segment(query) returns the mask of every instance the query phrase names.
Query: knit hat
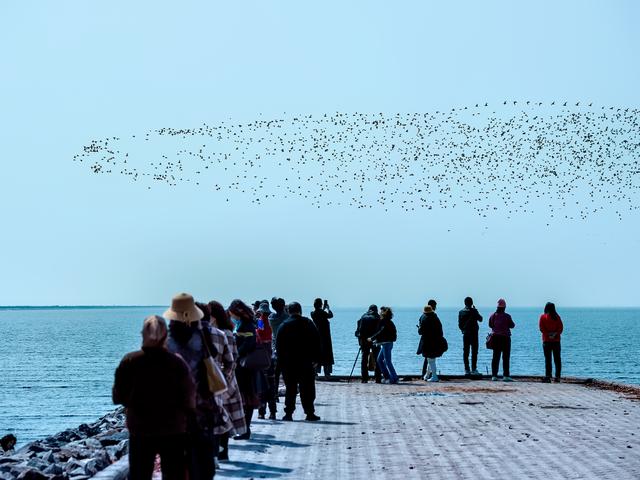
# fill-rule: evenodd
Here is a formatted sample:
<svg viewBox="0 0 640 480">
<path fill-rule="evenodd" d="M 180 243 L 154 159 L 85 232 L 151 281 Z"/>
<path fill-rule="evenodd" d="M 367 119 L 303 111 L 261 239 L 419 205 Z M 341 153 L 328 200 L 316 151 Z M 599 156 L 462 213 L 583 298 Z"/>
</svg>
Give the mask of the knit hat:
<svg viewBox="0 0 640 480">
<path fill-rule="evenodd" d="M 502 298 L 498 300 L 497 305 L 498 308 L 506 308 L 506 301 Z"/>
<path fill-rule="evenodd" d="M 183 322 L 187 324 L 201 320 L 204 316 L 203 312 L 195 305 L 194 298 L 189 294 L 185 293 L 181 293 L 173 297 L 171 307 L 163 315 L 165 319 Z"/>
</svg>

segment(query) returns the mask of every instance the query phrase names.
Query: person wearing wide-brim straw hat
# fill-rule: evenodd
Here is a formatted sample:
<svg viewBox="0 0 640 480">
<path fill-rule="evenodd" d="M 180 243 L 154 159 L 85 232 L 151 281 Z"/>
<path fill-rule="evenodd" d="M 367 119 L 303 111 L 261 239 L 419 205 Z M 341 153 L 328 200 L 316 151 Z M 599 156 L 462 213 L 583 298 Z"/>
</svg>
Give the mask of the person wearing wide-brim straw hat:
<svg viewBox="0 0 640 480">
<path fill-rule="evenodd" d="M 193 297 L 185 292 L 173 297 L 171 306 L 164 314 L 165 318 L 169 319 L 169 333 L 167 341 L 168 350 L 181 356 L 190 367 L 191 374 L 196 386 L 196 414 L 191 423 L 190 434 L 190 446 L 189 479 L 210 479 L 215 475 L 214 453 L 214 428 L 220 419 L 220 412 L 209 389 L 204 362 L 209 350 L 214 357 L 218 354 L 217 349 L 212 345 L 205 345 L 206 338 L 203 333 L 200 321 L 205 315 L 195 304 Z"/>
<path fill-rule="evenodd" d="M 170 320 L 178 321 L 189 324 L 193 322 L 198 322 L 205 316 L 201 309 L 196 306 L 193 296 L 186 293 L 181 293 L 173 297 L 171 307 L 164 312 L 163 316 L 166 320 Z"/>
</svg>

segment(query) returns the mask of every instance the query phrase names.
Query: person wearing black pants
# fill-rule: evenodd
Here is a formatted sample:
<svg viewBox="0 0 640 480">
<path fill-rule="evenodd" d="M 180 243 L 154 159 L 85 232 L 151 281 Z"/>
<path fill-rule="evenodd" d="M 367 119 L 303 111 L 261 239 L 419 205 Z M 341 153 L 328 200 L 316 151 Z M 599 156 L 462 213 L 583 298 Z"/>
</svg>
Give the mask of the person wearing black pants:
<svg viewBox="0 0 640 480">
<path fill-rule="evenodd" d="M 141 350 L 126 354 L 116 370 L 112 394 L 113 402 L 126 406 L 126 421 L 130 437 L 129 444 L 129 479 L 134 480 L 151 480 L 153 472 L 156 455 L 160 454 L 163 479 L 170 480 L 183 480 L 188 465 L 187 454 L 188 446 L 187 442 L 189 421 L 194 417 L 196 410 L 196 386 L 187 363 L 181 358 L 168 351 L 166 347 L 167 327 L 165 319 L 158 316 L 150 316 L 144 320 L 142 332 L 143 341 Z"/>
<path fill-rule="evenodd" d="M 553 362 L 555 365 L 555 375 L 554 379 L 558 382 L 561 377 L 561 346 L 560 342 L 543 342 L 543 349 L 545 360 L 545 379 L 551 379 L 552 373 L 552 355 L 553 357 Z"/>
<path fill-rule="evenodd" d="M 542 334 L 543 349 L 545 360 L 545 376 L 544 381 L 548 383 L 551 379 L 552 368 L 551 361 L 552 355 L 555 365 L 555 374 L 554 381 L 559 383 L 561 376 L 561 347 L 560 342 L 563 329 L 563 324 L 561 319 L 557 312 L 554 304 L 549 302 L 545 305 L 544 312 L 539 319 L 539 327 Z"/>
<path fill-rule="evenodd" d="M 358 320 L 355 335 L 358 339 L 362 355 L 361 362 L 361 369 L 362 383 L 367 383 L 369 379 L 368 360 L 371 351 L 376 359 L 381 348 L 373 345 L 367 340 L 379 330 L 380 317 L 378 311 L 377 305 L 371 305 L 366 313 Z M 377 384 L 382 382 L 382 375 L 376 361 L 375 363 L 374 377 Z"/>
<path fill-rule="evenodd" d="M 299 387 L 300 399 L 303 410 L 308 417 L 315 414 L 314 402 L 316 397 L 315 382 L 315 367 L 307 365 L 300 368 L 293 367 L 287 369 L 282 372 L 286 390 L 284 411 L 286 419 L 292 416 L 295 410 L 296 400 L 296 395 Z"/>
<path fill-rule="evenodd" d="M 505 379 L 510 378 L 510 361 L 511 339 L 509 336 L 501 335 L 494 335 L 494 344 L 492 362 L 492 377 L 497 379 L 501 357 L 502 355 L 503 373 L 503 378 Z"/>
<path fill-rule="evenodd" d="M 489 317 L 489 326 L 492 330 L 493 355 L 492 362 L 492 380 L 497 381 L 500 358 L 502 355 L 503 369 L 503 381 L 508 382 L 513 381 L 510 375 L 511 330 L 516 326 L 510 314 L 506 313 L 506 301 L 500 298 L 497 303 L 497 310 Z"/>
<path fill-rule="evenodd" d="M 465 308 L 459 312 L 459 327 L 463 335 L 463 358 L 465 371 L 465 375 L 470 376 L 481 376 L 477 369 L 477 362 L 479 342 L 478 337 L 478 333 L 479 329 L 478 322 L 482 322 L 482 317 L 473 304 L 473 299 L 467 296 L 464 300 Z M 471 351 L 471 370 L 469 363 L 469 354 Z"/>
<path fill-rule="evenodd" d="M 184 480 L 186 468 L 185 454 L 187 447 L 186 435 L 168 435 L 163 437 L 147 437 L 131 436 L 129 442 L 129 461 L 130 465 L 129 478 L 133 480 L 147 480 L 152 478 L 155 462 L 156 454 L 160 454 L 161 460 L 162 478 L 169 480 Z"/>
<path fill-rule="evenodd" d="M 293 302 L 287 307 L 290 318 L 281 325 L 276 341 L 277 361 L 282 373 L 286 389 L 285 398 L 285 413 L 283 420 L 292 422 L 298 388 L 299 388 L 302 406 L 305 413 L 307 421 L 316 421 L 321 419 L 315 413 L 314 403 L 315 399 L 315 369 L 321 357 L 321 344 L 319 332 L 316 327 L 310 319 L 302 316 L 302 310 L 299 302 Z"/>
</svg>

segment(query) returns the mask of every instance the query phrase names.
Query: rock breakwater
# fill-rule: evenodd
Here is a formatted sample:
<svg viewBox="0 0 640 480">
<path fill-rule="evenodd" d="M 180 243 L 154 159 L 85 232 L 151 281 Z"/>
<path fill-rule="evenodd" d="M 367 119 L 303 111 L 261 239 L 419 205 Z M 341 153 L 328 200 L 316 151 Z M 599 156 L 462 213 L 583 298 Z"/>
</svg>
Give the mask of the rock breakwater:
<svg viewBox="0 0 640 480">
<path fill-rule="evenodd" d="M 124 408 L 120 408 L 102 417 L 94 423 L 81 425 L 76 428 L 66 430 L 49 437 L 26 444 L 17 450 L 0 454 L 0 480 L 18 479 L 23 480 L 84 480 L 91 477 L 128 453 L 129 436 L 125 426 Z"/>
</svg>

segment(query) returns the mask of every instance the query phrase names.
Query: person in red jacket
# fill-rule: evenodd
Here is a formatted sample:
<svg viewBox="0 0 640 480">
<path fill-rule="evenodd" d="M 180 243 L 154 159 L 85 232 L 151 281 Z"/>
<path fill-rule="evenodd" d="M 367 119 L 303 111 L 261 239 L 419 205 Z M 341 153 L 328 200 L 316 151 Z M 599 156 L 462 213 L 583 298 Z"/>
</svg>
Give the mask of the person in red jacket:
<svg viewBox="0 0 640 480">
<path fill-rule="evenodd" d="M 557 312 L 554 304 L 549 302 L 545 305 L 544 312 L 539 319 L 539 328 L 542 333 L 543 349 L 545 360 L 545 376 L 543 381 L 547 383 L 551 382 L 551 375 L 552 371 L 551 358 L 553 356 L 555 367 L 555 374 L 554 381 L 559 383 L 561 376 L 561 347 L 560 340 L 563 329 L 563 324 L 561 319 Z"/>
</svg>

